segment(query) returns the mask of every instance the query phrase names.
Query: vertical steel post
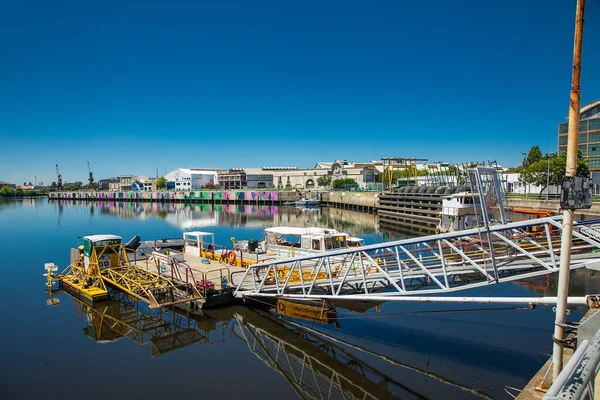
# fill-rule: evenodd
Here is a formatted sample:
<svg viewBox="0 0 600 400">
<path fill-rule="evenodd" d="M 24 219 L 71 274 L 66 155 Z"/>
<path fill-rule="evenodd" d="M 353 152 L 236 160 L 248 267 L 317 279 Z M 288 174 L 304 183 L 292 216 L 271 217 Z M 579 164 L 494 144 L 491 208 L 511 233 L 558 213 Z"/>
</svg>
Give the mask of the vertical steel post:
<svg viewBox="0 0 600 400">
<path fill-rule="evenodd" d="M 553 351 L 553 379 L 557 378 L 563 367 L 563 354 L 564 324 L 566 320 L 566 312 L 568 293 L 571 253 L 573 221 L 574 210 L 564 210 L 563 217 L 563 225 L 561 241 L 561 250 L 556 312 Z M 575 177 L 578 151 L 578 134 L 580 115 L 580 78 L 585 0 L 577 0 L 576 22 L 575 31 L 572 79 L 572 86 L 570 94 L 570 103 L 568 127 L 568 142 L 567 153 L 566 176 Z"/>
<path fill-rule="evenodd" d="M 549 187 L 550 169 L 550 156 L 548 153 L 548 157 L 547 174 L 547 178 L 546 195 L 546 200 L 548 200 L 549 196 Z"/>
</svg>

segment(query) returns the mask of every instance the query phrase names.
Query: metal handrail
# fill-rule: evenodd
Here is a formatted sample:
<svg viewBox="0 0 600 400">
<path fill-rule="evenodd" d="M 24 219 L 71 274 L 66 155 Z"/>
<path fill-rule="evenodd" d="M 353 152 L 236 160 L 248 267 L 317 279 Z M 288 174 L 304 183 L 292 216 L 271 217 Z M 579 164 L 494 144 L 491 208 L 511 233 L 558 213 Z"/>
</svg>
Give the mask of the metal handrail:
<svg viewBox="0 0 600 400">
<path fill-rule="evenodd" d="M 542 400 L 588 399 L 594 399 L 594 388 L 596 376 L 600 369 L 600 330 L 598 330 L 595 335 L 590 341 L 586 340 L 582 341 L 573 355 L 554 382 Z"/>
</svg>

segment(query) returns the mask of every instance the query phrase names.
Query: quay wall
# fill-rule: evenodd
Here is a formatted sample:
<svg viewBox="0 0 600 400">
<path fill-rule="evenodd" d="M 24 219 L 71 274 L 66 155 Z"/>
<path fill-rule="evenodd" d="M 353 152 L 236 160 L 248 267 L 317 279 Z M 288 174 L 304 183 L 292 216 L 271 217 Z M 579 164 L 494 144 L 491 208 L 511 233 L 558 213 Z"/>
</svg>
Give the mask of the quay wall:
<svg viewBox="0 0 600 400">
<path fill-rule="evenodd" d="M 325 192 L 321 193 L 321 201 L 326 205 L 338 208 L 369 212 L 373 212 L 377 209 L 379 193 L 371 192 L 351 192 L 338 191 L 334 192 Z"/>
<path fill-rule="evenodd" d="M 48 198 L 52 200 L 88 200 L 92 201 L 96 200 L 111 201 L 172 202 L 243 203 L 270 204 L 278 204 L 297 200 L 297 193 L 294 191 L 189 191 L 165 192 L 161 191 L 149 192 L 132 192 L 78 191 L 80 192 L 57 192 L 49 193 Z"/>
<path fill-rule="evenodd" d="M 508 204 L 509 207 L 518 208 L 535 209 L 553 211 L 551 212 L 557 213 L 561 212 L 559 200 L 524 199 L 509 199 Z M 598 217 L 600 217 L 600 202 L 593 202 L 591 208 L 589 209 L 576 210 L 575 215 L 578 220 L 591 219 Z"/>
</svg>

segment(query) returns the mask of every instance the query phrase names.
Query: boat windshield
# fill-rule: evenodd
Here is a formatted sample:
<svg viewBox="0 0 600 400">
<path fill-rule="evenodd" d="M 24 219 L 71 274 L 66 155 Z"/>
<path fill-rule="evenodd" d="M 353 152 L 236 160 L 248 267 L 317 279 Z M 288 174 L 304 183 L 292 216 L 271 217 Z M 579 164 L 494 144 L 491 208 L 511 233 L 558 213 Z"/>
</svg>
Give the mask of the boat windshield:
<svg viewBox="0 0 600 400">
<path fill-rule="evenodd" d="M 344 236 L 332 236 L 330 237 L 325 237 L 325 250 L 331 250 L 347 248 L 346 237 Z"/>
<path fill-rule="evenodd" d="M 279 245 L 296 247 L 300 247 L 301 235 L 289 234 L 285 234 L 273 232 L 268 232 L 266 236 L 266 240 L 267 244 L 272 245 Z"/>
</svg>

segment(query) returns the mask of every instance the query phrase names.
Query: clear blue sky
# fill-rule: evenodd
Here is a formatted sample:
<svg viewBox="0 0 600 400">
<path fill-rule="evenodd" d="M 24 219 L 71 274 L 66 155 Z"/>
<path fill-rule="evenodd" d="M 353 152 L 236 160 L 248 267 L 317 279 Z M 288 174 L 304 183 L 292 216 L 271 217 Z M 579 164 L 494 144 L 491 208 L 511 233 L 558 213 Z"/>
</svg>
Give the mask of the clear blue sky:
<svg viewBox="0 0 600 400">
<path fill-rule="evenodd" d="M 567 116 L 571 75 L 575 0 L 435 1 L 252 1 L 229 3 L 221 0 L 208 3 L 48 1 L 4 1 L 0 7 L 0 130 L 2 149 L 0 180 L 16 183 L 37 179 L 48 183 L 55 179 L 54 164 L 58 163 L 65 181 L 86 181 L 88 160 L 97 179 L 122 174 L 151 175 L 178 167 L 220 168 L 289 165 L 312 167 L 316 162 L 340 159 L 366 161 L 383 157 L 414 157 L 455 162 L 496 159 L 501 165 L 516 165 L 531 145 L 539 145 L 544 152 L 557 151 L 557 124 Z M 587 0 L 582 80 L 582 103 L 600 98 L 600 0 Z"/>
</svg>

